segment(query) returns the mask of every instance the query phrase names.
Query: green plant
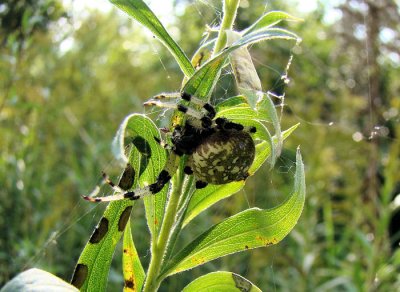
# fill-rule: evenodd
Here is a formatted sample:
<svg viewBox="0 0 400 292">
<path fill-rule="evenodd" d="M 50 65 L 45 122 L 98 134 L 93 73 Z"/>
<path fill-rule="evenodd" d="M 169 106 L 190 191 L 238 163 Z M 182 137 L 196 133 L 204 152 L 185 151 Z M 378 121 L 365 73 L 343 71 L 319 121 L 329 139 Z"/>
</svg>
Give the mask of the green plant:
<svg viewBox="0 0 400 292">
<path fill-rule="evenodd" d="M 72 282 L 79 289 L 91 291 L 105 291 L 109 267 L 117 243 L 123 233 L 123 270 L 126 290 L 156 291 L 165 278 L 229 254 L 277 243 L 285 237 L 295 225 L 302 211 L 305 197 L 304 169 L 299 150 L 297 154 L 294 192 L 286 201 L 273 209 L 263 210 L 256 208 L 247 209 L 211 227 L 177 253 L 175 247 L 181 232 L 196 216 L 217 202 L 232 195 L 244 187 L 244 180 L 221 185 L 210 185 L 200 190 L 195 190 L 193 178 L 184 175 L 185 156 L 179 160 L 179 167 L 169 186 L 156 195 L 145 197 L 146 216 L 151 236 L 151 261 L 146 274 L 135 249 L 128 221 L 135 201 L 123 200 L 110 203 L 79 259 Z M 274 39 L 299 40 L 296 35 L 287 30 L 275 27 L 281 20 L 297 20 L 286 13 L 274 11 L 265 14 L 248 28 L 238 33 L 232 30 L 239 2 L 224 0 L 224 15 L 216 37 L 201 46 L 190 61 L 144 2 L 139 0 L 111 1 L 150 30 L 171 52 L 185 76 L 181 90 L 205 101 L 209 99 L 224 67 L 232 65 L 240 95 L 228 99 L 215 106 L 218 115 L 242 124 L 257 127 L 255 160 L 249 171 L 251 175 L 267 161 L 273 166 L 282 148 L 282 141 L 290 135 L 297 125 L 282 132 L 275 107 L 268 94 L 262 93 L 261 84 L 246 47 L 257 42 Z M 146 116 L 133 114 L 125 118 L 116 136 L 115 147 L 117 156 L 128 162 L 136 171 L 134 188 L 153 181 L 164 166 L 167 156 L 165 150 L 155 141 L 154 137 L 160 138 L 159 128 Z M 233 273 L 216 272 L 198 278 L 186 287 L 184 291 L 197 291 L 217 284 L 222 287 L 260 290 L 247 280 Z M 172 126 L 183 124 L 184 116 L 177 112 L 171 121 Z M 266 123 L 271 123 L 276 135 L 270 136 Z M 130 143 L 138 140 L 144 143 Z"/>
</svg>

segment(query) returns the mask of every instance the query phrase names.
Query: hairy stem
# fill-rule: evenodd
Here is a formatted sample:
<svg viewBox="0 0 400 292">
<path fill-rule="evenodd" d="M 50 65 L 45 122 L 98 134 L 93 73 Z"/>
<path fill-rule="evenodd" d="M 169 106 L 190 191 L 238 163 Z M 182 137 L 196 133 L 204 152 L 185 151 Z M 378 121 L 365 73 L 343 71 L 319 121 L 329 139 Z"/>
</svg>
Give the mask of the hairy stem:
<svg viewBox="0 0 400 292">
<path fill-rule="evenodd" d="M 213 54 L 214 56 L 224 48 L 226 41 L 226 39 L 225 30 L 229 30 L 232 29 L 234 21 L 236 17 L 237 11 L 239 4 L 240 0 L 226 0 L 224 1 L 223 10 L 223 17 L 219 31 L 218 37 L 215 45 Z"/>
<path fill-rule="evenodd" d="M 167 244 L 170 238 L 171 234 L 172 227 L 175 221 L 179 199 L 182 191 L 182 186 L 183 180 L 181 175 L 181 171 L 178 170 L 171 194 L 168 203 L 158 239 L 156 242 L 153 242 L 152 250 L 152 254 L 148 270 L 146 281 L 143 290 L 145 292 L 150 292 L 157 291 L 161 282 L 163 279 L 159 277 L 161 267 L 165 254 L 167 248 Z"/>
</svg>

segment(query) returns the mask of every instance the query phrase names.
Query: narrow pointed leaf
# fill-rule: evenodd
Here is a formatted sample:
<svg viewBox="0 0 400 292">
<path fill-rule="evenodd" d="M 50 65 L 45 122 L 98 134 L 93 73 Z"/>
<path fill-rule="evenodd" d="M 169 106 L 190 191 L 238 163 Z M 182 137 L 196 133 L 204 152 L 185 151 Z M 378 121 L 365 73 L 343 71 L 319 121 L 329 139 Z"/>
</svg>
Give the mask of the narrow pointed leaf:
<svg viewBox="0 0 400 292">
<path fill-rule="evenodd" d="M 108 205 L 98 225 L 81 254 L 72 279 L 72 284 L 83 291 L 105 291 L 109 269 L 116 245 L 120 239 L 127 223 L 131 212 L 134 201 L 128 200 L 113 201 Z M 133 187 L 151 181 L 155 178 L 155 173 L 163 168 L 165 160 L 165 152 L 154 139 L 154 136 L 160 137 L 158 130 L 150 119 L 143 115 L 135 114 L 129 116 L 124 120 L 118 133 L 124 137 L 124 142 L 125 148 L 129 145 L 135 145 L 130 149 L 129 162 L 136 171 L 136 179 Z M 158 226 L 153 223 L 162 219 L 163 213 L 163 204 L 165 204 L 165 190 L 157 196 L 151 196 L 146 201 L 146 213 L 150 229 L 153 235 L 158 233 Z"/>
<path fill-rule="evenodd" d="M 186 83 L 183 88 L 183 91 L 191 94 L 201 99 L 205 100 L 209 97 L 211 93 L 214 88 L 219 76 L 222 67 L 226 59 L 227 55 L 221 55 L 212 59 L 207 62 L 197 70 L 194 74 Z"/>
<path fill-rule="evenodd" d="M 145 3 L 141 0 L 111 0 L 109 1 L 132 17 L 137 21 L 147 28 L 159 39 L 172 54 L 179 65 L 185 76 L 190 77 L 194 73 L 194 69 L 190 61 L 178 44 L 171 37 L 162 24 L 156 16 Z"/>
<path fill-rule="evenodd" d="M 145 273 L 141 263 L 133 241 L 131 230 L 131 225 L 129 221 L 125 229 L 123 241 L 123 253 L 122 262 L 123 266 L 124 286 L 124 292 L 128 292 L 141 291 L 144 281 L 145 277 Z"/>
<path fill-rule="evenodd" d="M 272 122 L 271 118 L 254 110 L 246 103 L 244 104 L 240 104 L 233 106 L 229 106 L 222 108 L 217 112 L 217 116 L 220 117 L 224 117 L 230 119 L 237 120 L 241 119 L 244 120 L 246 119 L 259 121 Z"/>
<path fill-rule="evenodd" d="M 216 105 L 215 107 L 217 111 L 218 112 L 219 112 L 224 109 L 231 108 L 229 107 L 244 106 L 248 106 L 248 105 L 244 96 L 242 95 L 238 95 L 226 99 Z"/>
<path fill-rule="evenodd" d="M 278 206 L 272 209 L 264 210 L 253 208 L 246 210 L 226 219 L 220 223 L 215 225 L 201 235 L 177 254 L 162 272 L 163 275 L 171 275 L 194 267 L 223 256 L 245 250 L 275 244 L 282 240 L 295 226 L 300 216 L 303 209 L 305 198 L 305 183 L 304 166 L 301 157 L 300 151 L 298 149 L 296 160 L 296 170 L 295 175 L 294 190 L 292 194 L 288 199 Z"/>
<path fill-rule="evenodd" d="M 193 281 L 184 288 L 181 292 L 205 292 L 209 291 L 228 292 L 240 292 L 244 291 L 249 292 L 261 292 L 261 290 L 251 282 L 245 278 L 237 274 L 231 272 L 221 271 L 216 271 L 218 272 L 213 272 L 200 277 Z"/>
<path fill-rule="evenodd" d="M 261 17 L 248 28 L 240 33 L 244 34 L 248 34 L 252 32 L 260 29 L 269 28 L 275 25 L 284 20 L 291 21 L 302 21 L 302 19 L 293 16 L 285 12 L 279 11 L 272 11 L 265 14 Z"/>
</svg>

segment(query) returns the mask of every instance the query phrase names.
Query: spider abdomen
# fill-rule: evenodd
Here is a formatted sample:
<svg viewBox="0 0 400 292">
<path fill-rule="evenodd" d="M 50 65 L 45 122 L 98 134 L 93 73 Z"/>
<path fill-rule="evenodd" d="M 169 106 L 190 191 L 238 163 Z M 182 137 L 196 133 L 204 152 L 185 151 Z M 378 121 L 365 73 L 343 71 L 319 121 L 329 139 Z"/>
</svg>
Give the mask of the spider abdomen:
<svg viewBox="0 0 400 292">
<path fill-rule="evenodd" d="M 241 131 L 232 130 L 228 131 L 218 131 L 205 138 L 197 147 L 190 158 L 189 163 L 195 176 L 198 180 L 213 184 L 225 184 L 230 182 L 243 180 L 248 177 L 248 171 L 253 162 L 255 155 L 255 146 L 252 137 L 247 132 Z"/>
</svg>

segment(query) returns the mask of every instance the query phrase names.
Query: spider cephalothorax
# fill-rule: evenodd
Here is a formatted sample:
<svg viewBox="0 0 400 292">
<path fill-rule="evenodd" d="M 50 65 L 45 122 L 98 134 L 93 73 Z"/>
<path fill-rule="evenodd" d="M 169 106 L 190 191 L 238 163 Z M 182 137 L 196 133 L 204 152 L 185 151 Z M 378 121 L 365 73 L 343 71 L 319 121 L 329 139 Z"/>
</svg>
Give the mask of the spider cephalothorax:
<svg viewBox="0 0 400 292">
<path fill-rule="evenodd" d="M 255 127 L 246 127 L 222 117 L 215 118 L 217 112 L 209 103 L 205 103 L 199 99 L 184 92 L 179 96 L 184 100 L 189 101 L 205 110 L 204 112 L 179 104 L 160 101 L 177 95 L 165 94 L 157 96 L 144 104 L 147 105 L 155 105 L 160 107 L 173 108 L 183 112 L 188 117 L 182 126 L 175 126 L 171 136 L 171 145 L 165 145 L 170 151 L 168 159 L 164 168 L 160 173 L 154 183 L 146 187 L 130 191 L 126 184 L 117 186 L 105 177 L 106 181 L 120 194 L 111 196 L 96 198 L 89 196 L 83 196 L 87 200 L 96 202 L 117 200 L 127 198 L 135 200 L 150 194 L 156 194 L 165 186 L 175 173 L 179 164 L 179 156 L 188 155 L 187 163 L 184 170 L 186 174 L 193 175 L 196 179 L 196 188 L 203 188 L 209 184 L 225 184 L 230 182 L 244 180 L 249 176 L 248 171 L 254 160 L 255 154 L 255 144 L 250 134 L 256 132 Z M 125 171 L 122 177 L 127 176 L 125 173 L 128 169 L 131 177 L 133 168 L 128 166 Z"/>
</svg>

